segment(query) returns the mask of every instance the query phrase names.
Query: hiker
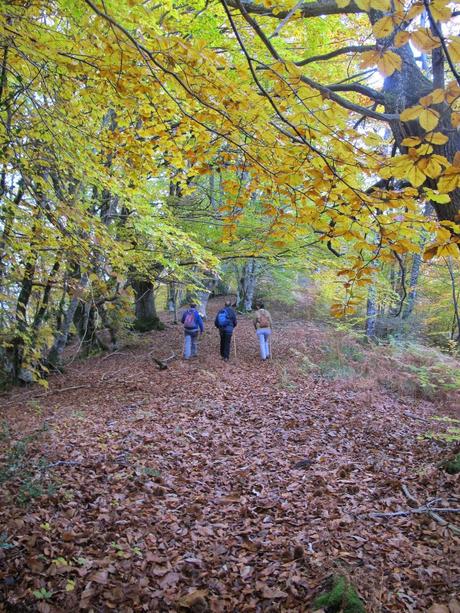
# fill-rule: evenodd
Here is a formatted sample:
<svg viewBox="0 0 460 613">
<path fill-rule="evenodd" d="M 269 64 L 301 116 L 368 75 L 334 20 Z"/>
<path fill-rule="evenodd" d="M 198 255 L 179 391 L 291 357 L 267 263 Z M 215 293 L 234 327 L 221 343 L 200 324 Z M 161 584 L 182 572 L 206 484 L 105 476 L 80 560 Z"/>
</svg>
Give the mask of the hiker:
<svg viewBox="0 0 460 613">
<path fill-rule="evenodd" d="M 215 319 L 215 326 L 219 329 L 220 335 L 220 353 L 221 357 L 224 361 L 228 361 L 230 356 L 231 340 L 234 329 L 237 325 L 236 313 L 231 306 L 231 301 L 227 300 L 223 309 L 218 312 Z"/>
<path fill-rule="evenodd" d="M 259 340 L 260 348 L 260 356 L 263 361 L 270 357 L 270 336 L 272 332 L 272 319 L 269 311 L 264 308 L 264 304 L 260 303 L 254 317 L 254 326 Z"/>
<path fill-rule="evenodd" d="M 192 357 L 197 357 L 197 340 L 198 332 L 203 333 L 204 329 L 203 321 L 201 316 L 197 310 L 195 303 L 190 303 L 188 310 L 183 313 L 181 321 L 184 326 L 184 349 L 183 356 L 186 361 Z"/>
</svg>

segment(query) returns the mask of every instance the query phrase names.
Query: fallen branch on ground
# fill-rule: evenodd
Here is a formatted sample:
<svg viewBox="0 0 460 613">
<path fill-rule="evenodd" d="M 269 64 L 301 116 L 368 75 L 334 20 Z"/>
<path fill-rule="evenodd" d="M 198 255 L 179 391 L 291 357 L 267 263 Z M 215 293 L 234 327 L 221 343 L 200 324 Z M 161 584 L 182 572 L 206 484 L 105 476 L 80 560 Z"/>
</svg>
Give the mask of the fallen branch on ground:
<svg viewBox="0 0 460 613">
<path fill-rule="evenodd" d="M 75 461 L 58 461 L 47 465 L 42 468 L 42 470 L 46 470 L 59 466 L 81 465 L 81 462 Z"/>
<path fill-rule="evenodd" d="M 381 518 L 389 517 L 407 516 L 413 514 L 427 514 L 439 524 L 450 529 L 455 534 L 460 535 L 460 527 L 457 526 L 449 522 L 440 516 L 439 513 L 460 513 L 460 508 L 452 508 L 434 507 L 430 506 L 440 499 L 436 499 L 423 505 L 422 506 L 419 502 L 410 492 L 407 486 L 403 484 L 402 486 L 402 490 L 405 496 L 412 504 L 416 505 L 416 507 L 409 510 L 383 513 L 385 512 L 375 512 L 368 514 L 368 517 Z"/>
<path fill-rule="evenodd" d="M 160 370 L 164 370 L 168 368 L 168 362 L 172 361 L 176 356 L 174 353 L 169 357 L 163 360 L 161 360 L 153 356 L 153 351 L 148 354 L 148 355 L 158 366 Z"/>
</svg>

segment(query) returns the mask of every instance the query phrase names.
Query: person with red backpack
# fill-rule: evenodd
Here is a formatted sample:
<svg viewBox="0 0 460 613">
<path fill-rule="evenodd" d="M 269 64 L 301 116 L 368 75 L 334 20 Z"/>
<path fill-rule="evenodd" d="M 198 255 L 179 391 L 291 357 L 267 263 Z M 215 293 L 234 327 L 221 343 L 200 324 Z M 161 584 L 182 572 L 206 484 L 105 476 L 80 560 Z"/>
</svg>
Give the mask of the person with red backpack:
<svg viewBox="0 0 460 613">
<path fill-rule="evenodd" d="M 269 311 L 264 308 L 264 304 L 260 303 L 254 317 L 254 326 L 259 340 L 260 348 L 260 356 L 262 360 L 269 359 L 271 354 L 270 347 L 270 338 L 272 331 L 272 319 Z"/>
<path fill-rule="evenodd" d="M 197 310 L 195 304 L 191 303 L 188 310 L 183 313 L 181 321 L 184 326 L 184 351 L 183 356 L 186 361 L 192 357 L 197 357 L 197 340 L 198 332 L 203 333 L 204 329 L 203 321 L 201 316 Z"/>
<path fill-rule="evenodd" d="M 231 302 L 227 300 L 223 309 L 218 312 L 215 319 L 215 326 L 219 329 L 220 337 L 220 353 L 221 357 L 224 361 L 228 361 L 230 356 L 231 340 L 233 332 L 237 325 L 237 320 L 235 311 L 231 307 Z"/>
</svg>

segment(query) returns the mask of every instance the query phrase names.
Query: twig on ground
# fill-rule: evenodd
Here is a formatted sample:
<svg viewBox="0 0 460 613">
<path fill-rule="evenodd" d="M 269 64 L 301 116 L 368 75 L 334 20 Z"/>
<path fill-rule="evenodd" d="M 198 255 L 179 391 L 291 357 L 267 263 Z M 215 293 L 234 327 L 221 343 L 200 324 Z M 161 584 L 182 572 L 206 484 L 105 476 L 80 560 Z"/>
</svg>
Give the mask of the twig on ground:
<svg viewBox="0 0 460 613">
<path fill-rule="evenodd" d="M 105 356 L 101 359 L 101 362 L 104 361 L 109 358 L 116 355 L 129 355 L 125 352 L 122 352 L 118 350 L 112 352 Z"/>
<path fill-rule="evenodd" d="M 413 419 L 421 421 L 425 423 L 429 423 L 431 424 L 433 420 L 424 418 L 409 412 L 403 412 L 404 415 Z"/>
<path fill-rule="evenodd" d="M 52 463 L 45 466 L 42 470 L 46 470 L 59 466 L 81 465 L 81 462 L 75 461 L 58 461 L 53 463 Z"/>
<path fill-rule="evenodd" d="M 50 389 L 45 392 L 44 393 L 33 396 L 34 400 L 36 398 L 48 396 L 53 394 L 54 393 L 58 393 L 79 389 L 92 387 L 88 384 L 83 384 L 85 385 L 80 385 L 67 387 L 63 388 L 54 388 Z"/>
<path fill-rule="evenodd" d="M 450 508 L 438 508 L 432 509 L 424 505 L 418 508 L 394 512 L 373 512 L 368 515 L 371 517 L 390 517 L 407 516 L 411 514 L 417 514 L 426 513 L 430 514 L 434 511 L 440 512 L 455 513 L 460 513 L 460 508 L 456 509 Z M 443 522 L 448 523 L 444 519 L 440 518 Z"/>
</svg>

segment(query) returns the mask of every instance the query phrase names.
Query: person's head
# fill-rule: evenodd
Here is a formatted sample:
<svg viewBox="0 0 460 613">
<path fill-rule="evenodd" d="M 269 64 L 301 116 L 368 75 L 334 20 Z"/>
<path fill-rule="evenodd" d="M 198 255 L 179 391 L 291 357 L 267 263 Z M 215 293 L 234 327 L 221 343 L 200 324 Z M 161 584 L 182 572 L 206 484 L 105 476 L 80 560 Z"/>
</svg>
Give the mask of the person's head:
<svg viewBox="0 0 460 613">
<path fill-rule="evenodd" d="M 225 300 L 225 307 L 230 307 L 232 303 L 231 300 Z"/>
<path fill-rule="evenodd" d="M 259 309 L 263 309 L 264 307 L 264 303 L 259 303 L 258 306 Z"/>
<path fill-rule="evenodd" d="M 189 306 L 190 306 L 190 308 L 194 309 L 196 308 L 196 304 L 192 302 L 191 302 Z"/>
</svg>

